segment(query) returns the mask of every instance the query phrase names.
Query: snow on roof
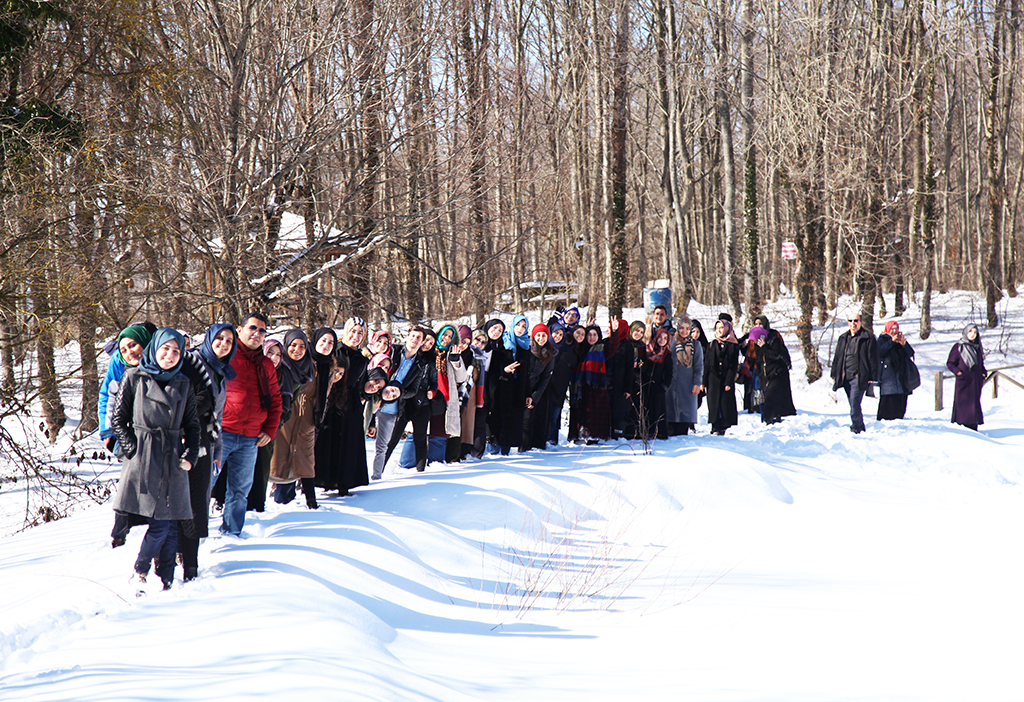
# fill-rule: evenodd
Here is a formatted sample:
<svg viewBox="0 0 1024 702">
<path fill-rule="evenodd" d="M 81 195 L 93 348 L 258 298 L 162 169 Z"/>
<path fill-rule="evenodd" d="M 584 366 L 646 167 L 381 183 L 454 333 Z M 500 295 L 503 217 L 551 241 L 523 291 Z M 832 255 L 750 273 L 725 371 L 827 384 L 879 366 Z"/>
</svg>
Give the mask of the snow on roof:
<svg viewBox="0 0 1024 702">
<path fill-rule="evenodd" d="M 283 253 L 292 253 L 302 251 L 308 246 L 305 228 L 305 217 L 289 212 L 282 213 L 280 230 L 274 250 Z M 209 244 L 211 249 L 217 252 L 221 251 L 223 247 L 222 238 L 218 236 L 210 240 Z M 314 236 L 317 241 L 323 237 L 325 229 L 322 223 L 318 221 L 314 225 Z M 332 240 L 339 240 L 342 236 L 342 232 L 333 227 L 326 231 Z"/>
</svg>

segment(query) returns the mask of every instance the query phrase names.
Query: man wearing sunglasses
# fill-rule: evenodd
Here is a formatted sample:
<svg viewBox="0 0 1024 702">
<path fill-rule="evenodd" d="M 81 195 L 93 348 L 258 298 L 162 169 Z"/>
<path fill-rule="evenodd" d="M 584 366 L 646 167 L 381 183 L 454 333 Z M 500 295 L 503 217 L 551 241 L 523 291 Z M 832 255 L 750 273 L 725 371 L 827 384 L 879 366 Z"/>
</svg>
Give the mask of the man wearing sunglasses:
<svg viewBox="0 0 1024 702">
<path fill-rule="evenodd" d="M 244 523 L 248 494 L 252 484 L 258 448 L 269 443 L 276 436 L 282 412 L 282 403 L 274 363 L 263 354 L 263 343 L 266 338 L 268 320 L 262 313 L 251 313 L 237 328 L 239 347 L 230 364 L 222 426 L 222 469 L 226 477 L 222 533 L 239 536 Z"/>
<path fill-rule="evenodd" d="M 877 381 L 878 365 L 877 341 L 873 334 L 862 327 L 861 314 L 849 314 L 847 321 L 848 329 L 838 339 L 831 369 L 831 376 L 834 380 L 833 391 L 844 388 L 850 403 L 851 431 L 858 434 L 865 430 L 865 426 L 861 406 L 864 394 L 869 391 L 870 383 Z"/>
</svg>

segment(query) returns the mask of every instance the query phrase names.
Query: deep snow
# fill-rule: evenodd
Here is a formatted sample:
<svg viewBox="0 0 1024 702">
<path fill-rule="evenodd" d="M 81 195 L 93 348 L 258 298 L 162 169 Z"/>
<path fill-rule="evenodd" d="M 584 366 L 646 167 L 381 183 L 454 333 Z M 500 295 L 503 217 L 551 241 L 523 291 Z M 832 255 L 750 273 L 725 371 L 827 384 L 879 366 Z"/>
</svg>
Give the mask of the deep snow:
<svg viewBox="0 0 1024 702">
<path fill-rule="evenodd" d="M 925 384 L 912 396 L 906 422 L 870 422 L 861 437 L 849 433 L 846 399 L 831 392 L 826 379 L 808 387 L 792 326 L 792 302 L 768 310 L 794 355 L 794 394 L 800 415 L 768 428 L 749 415 L 723 439 L 705 433 L 656 443 L 654 456 L 645 456 L 639 443 L 566 448 L 452 466 L 434 464 L 418 476 L 389 467 L 385 479 L 346 499 L 326 498 L 315 513 L 295 504 L 248 517 L 243 539 L 211 538 L 202 545 L 200 580 L 136 599 L 127 581 L 143 530 L 136 528 L 124 549 L 109 548 L 110 507 L 91 506 L 68 518 L 0 540 L 0 700 L 342 699 L 355 700 L 1023 700 L 1024 683 L 1017 667 L 1024 656 L 1024 465 L 1024 392 L 1003 384 L 998 401 L 983 395 L 986 422 L 977 434 L 947 422 L 953 383 L 946 381 L 947 410 L 932 411 L 931 379 L 978 303 L 970 293 L 952 293 L 936 301 L 936 332 L 927 343 L 917 339 L 916 306 L 899 320 L 916 351 Z M 1020 297 L 1003 303 L 1004 328 L 983 332 L 990 367 L 1024 362 Z M 691 314 L 706 322 L 718 312 L 691 306 Z M 874 417 L 875 400 L 865 399 L 865 416 Z M 824 329 L 823 359 L 833 330 Z"/>
</svg>

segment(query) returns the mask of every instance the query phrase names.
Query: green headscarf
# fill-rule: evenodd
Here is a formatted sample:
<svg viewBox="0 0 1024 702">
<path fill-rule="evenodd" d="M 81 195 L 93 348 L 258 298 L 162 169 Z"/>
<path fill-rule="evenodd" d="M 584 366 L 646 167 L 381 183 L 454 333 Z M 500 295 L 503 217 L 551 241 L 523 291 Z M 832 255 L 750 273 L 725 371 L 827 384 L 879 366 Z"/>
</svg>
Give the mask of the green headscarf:
<svg viewBox="0 0 1024 702">
<path fill-rule="evenodd" d="M 129 338 L 135 341 L 144 349 L 148 346 L 152 338 L 150 331 L 142 324 L 130 326 L 121 331 L 117 338 L 118 353 L 125 366 L 129 365 L 120 353 L 120 342 L 122 338 Z"/>
</svg>

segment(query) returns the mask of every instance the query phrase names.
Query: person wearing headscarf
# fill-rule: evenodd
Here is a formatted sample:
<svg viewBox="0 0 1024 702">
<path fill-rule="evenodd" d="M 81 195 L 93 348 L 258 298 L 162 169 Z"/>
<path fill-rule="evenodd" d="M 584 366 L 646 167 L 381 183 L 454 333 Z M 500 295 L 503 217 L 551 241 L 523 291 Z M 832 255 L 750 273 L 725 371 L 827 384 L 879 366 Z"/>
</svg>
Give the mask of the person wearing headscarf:
<svg viewBox="0 0 1024 702">
<path fill-rule="evenodd" d="M 470 355 L 474 372 L 474 382 L 464 418 L 463 439 L 463 459 L 468 455 L 478 459 L 483 457 L 487 444 L 487 426 L 488 392 L 487 378 L 492 353 L 486 349 L 489 341 L 488 333 L 483 327 L 472 332 L 472 340 L 464 355 L 464 361 L 467 361 L 466 354 Z M 491 326 L 499 338 L 503 332 L 503 324 L 498 320 L 498 327 Z M 472 414 L 472 430 L 467 432 L 466 424 Z M 471 412 L 468 405 L 473 405 Z"/>
<path fill-rule="evenodd" d="M 955 387 L 951 422 L 959 424 L 976 431 L 984 421 L 980 398 L 986 374 L 982 344 L 978 327 L 974 324 L 968 324 L 964 329 L 960 338 L 952 347 L 948 356 L 946 367 L 955 376 Z"/>
<path fill-rule="evenodd" d="M 323 430 L 318 433 L 316 441 L 316 480 L 318 486 L 328 490 L 337 490 L 340 497 L 350 495 L 350 490 L 368 484 L 369 478 L 366 455 L 362 389 L 365 383 L 369 360 L 363 355 L 361 346 L 365 338 L 366 328 L 365 322 L 360 317 L 351 317 L 346 321 L 335 350 L 337 365 L 346 368 L 344 378 L 345 392 L 340 394 L 336 389 L 332 395 L 336 398 L 344 397 L 344 401 L 330 402 L 323 423 Z"/>
<path fill-rule="evenodd" d="M 649 439 L 655 438 L 664 440 L 668 438 L 668 425 L 666 407 L 666 393 L 672 382 L 674 358 L 671 348 L 671 339 L 674 332 L 671 327 L 661 326 L 653 330 L 651 341 L 645 347 L 642 369 L 640 394 L 642 399 L 643 421 L 641 428 L 647 430 L 642 438 Z"/>
<path fill-rule="evenodd" d="M 621 437 L 625 433 L 627 421 L 630 412 L 633 369 L 633 349 L 629 341 L 629 325 L 624 319 L 616 319 L 609 322 L 609 336 L 606 345 L 606 368 L 609 385 L 609 398 L 613 438 Z"/>
<path fill-rule="evenodd" d="M 557 352 L 547 392 L 549 406 L 548 417 L 547 442 L 554 445 L 558 444 L 562 413 L 568 389 L 579 361 L 578 348 L 570 329 L 564 328 L 560 322 L 550 328 L 552 339 L 551 343 Z M 555 337 L 560 335 L 560 340 L 555 343 Z"/>
<path fill-rule="evenodd" d="M 901 331 L 897 320 L 889 320 L 885 325 L 883 333 L 878 337 L 879 378 L 879 400 L 877 412 L 877 420 L 889 420 L 904 419 L 906 412 L 907 400 L 913 389 L 905 387 L 905 379 L 908 366 L 914 363 L 914 350 Z"/>
<path fill-rule="evenodd" d="M 601 329 L 596 324 L 586 327 L 586 351 L 576 374 L 576 382 L 579 394 L 579 437 L 589 443 L 595 443 L 599 440 L 611 438 L 611 417 L 608 393 L 608 378 L 606 370 L 605 344 L 602 340 Z"/>
<path fill-rule="evenodd" d="M 751 362 L 753 373 L 752 384 L 754 388 L 754 404 L 758 405 L 762 421 L 767 424 L 779 423 L 784 416 L 794 416 L 796 412 L 792 397 L 789 375 L 792 360 L 779 332 L 756 324 L 748 333 L 746 356 Z"/>
<path fill-rule="evenodd" d="M 122 379 L 127 369 L 138 365 L 147 346 L 156 330 L 155 325 L 148 323 L 132 325 L 122 330 L 110 346 L 108 353 L 110 357 L 107 372 L 100 387 L 98 411 L 100 434 L 105 446 L 110 453 L 117 455 L 119 451 L 115 435 L 110 423 Z M 146 523 L 143 519 L 132 516 L 125 516 L 115 512 L 114 525 L 111 534 L 112 549 L 124 545 L 131 527 Z"/>
<path fill-rule="evenodd" d="M 670 436 L 686 435 L 695 428 L 698 418 L 698 398 L 702 383 L 703 367 L 703 347 L 691 334 L 692 325 L 689 318 L 683 317 L 675 325 L 675 346 L 673 352 L 673 370 L 672 383 L 666 395 L 666 409 Z"/>
<path fill-rule="evenodd" d="M 587 328 L 578 325 L 568 330 L 567 335 L 566 346 L 573 350 L 572 356 L 566 359 L 566 364 L 572 362 L 568 390 L 568 397 L 569 405 L 567 438 L 568 442 L 575 442 L 579 440 L 581 435 L 581 425 L 580 420 L 582 415 L 581 402 L 582 389 L 580 384 L 581 376 L 578 371 L 590 347 L 587 341 Z"/>
<path fill-rule="evenodd" d="M 292 410 L 296 396 L 302 387 L 314 380 L 315 366 L 310 352 L 308 338 L 301 329 L 295 328 L 287 331 L 281 345 L 283 353 L 276 366 L 278 382 L 282 399 L 282 414 L 281 425 L 273 442 L 259 451 L 257 463 L 261 470 L 256 476 L 253 489 L 250 493 L 250 503 L 258 511 L 263 511 L 269 483 L 276 464 L 293 460 L 294 449 L 292 443 L 297 434 L 292 418 Z M 272 340 L 268 339 L 264 344 L 265 352 L 269 357 L 273 353 Z M 260 485 L 257 491 L 256 482 Z"/>
<path fill-rule="evenodd" d="M 519 452 L 524 452 L 534 448 L 545 450 L 547 441 L 549 425 L 548 417 L 550 406 L 550 398 L 547 391 L 553 371 L 557 353 L 550 342 L 549 328 L 544 324 L 536 324 L 531 331 L 530 363 L 526 383 L 526 401 L 523 416 L 523 439 Z"/>
<path fill-rule="evenodd" d="M 194 394 L 189 381 L 181 372 L 184 339 L 175 329 L 163 328 L 155 333 L 139 364 L 125 373 L 111 423 L 123 453 L 124 459 L 113 508 L 120 512 L 145 517 L 149 525 L 134 566 L 134 580 L 140 592 L 144 592 L 146 580 L 153 560 L 157 558 L 157 574 L 166 590 L 172 586 L 177 552 L 177 521 L 193 518 L 187 473 L 197 461 L 199 449 L 200 429 Z"/>
<path fill-rule="evenodd" d="M 209 511 L 212 484 L 220 472 L 222 456 L 221 427 L 227 382 L 236 375 L 230 363 L 237 350 L 238 341 L 234 326 L 227 323 L 215 323 L 208 328 L 200 347 L 191 349 L 183 355 L 181 373 L 189 379 L 195 398 L 200 430 L 200 443 L 196 463 L 188 473 L 189 491 L 193 517 L 178 521 L 178 548 L 183 568 L 183 581 L 188 582 L 198 577 L 198 551 L 201 539 L 208 537 Z"/>
<path fill-rule="evenodd" d="M 648 332 L 648 326 L 642 321 L 638 320 L 631 323 L 628 328 L 628 337 L 626 343 L 629 349 L 630 370 L 627 379 L 627 394 L 629 403 L 624 432 L 625 438 L 630 439 L 642 438 L 640 427 L 643 411 L 641 391 L 642 372 L 645 361 L 646 351 L 646 343 L 644 339 Z"/>
<path fill-rule="evenodd" d="M 578 307 L 572 306 L 567 309 L 563 312 L 561 321 L 567 330 L 581 324 L 581 316 Z"/>
<path fill-rule="evenodd" d="M 499 447 L 501 455 L 509 455 L 512 446 L 521 446 L 523 434 L 523 409 L 525 405 L 530 358 L 530 341 L 527 329 L 528 323 L 525 316 L 518 315 L 514 318 L 512 328 L 505 330 L 498 340 L 490 339 L 487 349 L 492 355 L 487 383 L 491 386 L 488 426 L 491 443 Z"/>
<path fill-rule="evenodd" d="M 462 441 L 461 437 L 462 423 L 460 414 L 461 406 L 459 388 L 465 384 L 468 376 L 459 348 L 462 342 L 457 329 L 452 324 L 445 324 L 438 331 L 433 367 L 436 380 L 437 391 L 431 401 L 432 411 L 429 437 L 445 440 L 445 462 L 458 462 L 461 451 Z"/>
<path fill-rule="evenodd" d="M 735 390 L 738 362 L 738 344 L 734 335 L 732 323 L 727 320 L 718 320 L 715 325 L 715 338 L 709 343 L 708 352 L 705 358 L 702 384 L 707 392 L 709 420 L 713 434 L 724 436 L 726 429 L 738 423 Z"/>
<path fill-rule="evenodd" d="M 254 468 L 253 483 L 250 489 L 247 500 L 247 510 L 259 512 L 265 511 L 271 462 L 276 442 L 276 434 L 273 441 L 257 449 L 257 456 Z M 286 354 L 283 344 L 277 339 L 267 338 L 263 343 L 264 354 L 274 365 L 279 388 L 283 388 L 281 384 L 283 379 L 286 385 L 291 382 L 289 375 L 283 368 L 283 358 Z M 285 404 L 290 405 L 294 391 L 293 387 L 288 390 L 287 400 L 285 392 L 281 391 L 282 405 L 282 415 L 281 422 L 285 422 Z"/>
<path fill-rule="evenodd" d="M 315 456 L 316 434 L 327 408 L 329 396 L 344 391 L 344 371 L 339 372 L 335 354 L 337 339 L 334 329 L 323 327 L 315 332 L 311 343 L 307 343 L 301 348 L 305 352 L 301 357 L 295 339 L 305 340 L 305 335 L 292 337 L 290 332 L 286 337 L 290 374 L 298 384 L 289 407 L 289 412 L 276 437 L 269 479 L 274 485 L 274 501 L 281 504 L 290 503 L 295 497 L 297 485 L 301 485 L 308 509 L 318 509 L 315 491 Z"/>
<path fill-rule="evenodd" d="M 106 374 L 100 386 L 98 408 L 100 436 L 109 452 L 114 453 L 115 438 L 110 425 L 109 417 L 115 403 L 120 382 L 127 368 L 137 366 L 144 350 L 150 341 L 155 328 L 151 323 L 130 325 L 120 332 L 108 352 L 110 358 Z"/>
<path fill-rule="evenodd" d="M 480 378 L 483 371 L 474 352 L 473 337 L 473 330 L 467 325 L 463 324 L 458 326 L 459 342 L 455 351 L 460 355 L 463 365 L 466 370 L 466 380 L 459 386 L 460 406 L 460 442 L 458 460 L 463 460 L 467 456 L 471 454 L 475 440 L 477 408 L 482 405 L 483 382 Z"/>
</svg>

